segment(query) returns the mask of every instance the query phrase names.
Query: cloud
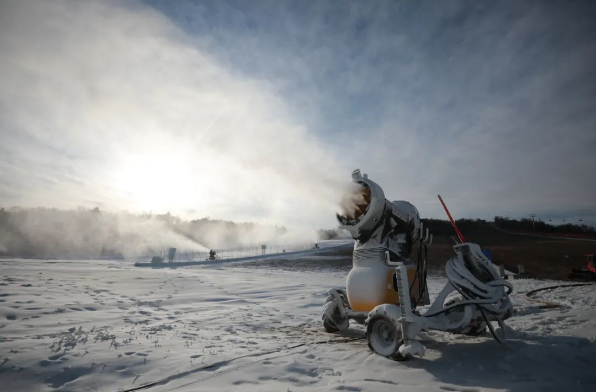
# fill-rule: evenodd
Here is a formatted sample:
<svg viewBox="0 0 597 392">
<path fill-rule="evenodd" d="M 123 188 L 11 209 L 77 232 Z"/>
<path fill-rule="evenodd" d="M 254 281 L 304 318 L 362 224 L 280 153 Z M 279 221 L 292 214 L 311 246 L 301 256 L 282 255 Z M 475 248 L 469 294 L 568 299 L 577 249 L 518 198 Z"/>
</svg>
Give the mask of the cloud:
<svg viewBox="0 0 597 392">
<path fill-rule="evenodd" d="M 442 193 L 458 216 L 490 218 L 497 214 L 526 215 L 540 210 L 573 215 L 586 210 L 594 224 L 595 198 L 595 40 L 594 36 L 595 4 L 544 1 L 487 3 L 453 2 L 313 2 L 203 2 L 185 1 L 172 8 L 163 2 L 148 0 L 221 60 L 246 76 L 267 80 L 289 101 L 293 116 L 302 119 L 328 145 L 336 145 L 343 153 L 341 159 L 345 167 L 360 167 L 385 188 L 389 197 L 414 201 L 424 216 L 444 217 L 435 194 Z"/>
<path fill-rule="evenodd" d="M 489 3 L 445 2 L 303 2 L 183 1 L 174 3 L 149 0 L 145 2 L 5 2 L 0 17 L 0 200 L 5 204 L 63 206 L 100 204 L 104 207 L 178 212 L 194 210 L 196 215 L 274 223 L 333 226 L 333 210 L 351 170 L 359 167 L 382 186 L 389 198 L 411 200 L 425 217 L 445 217 L 435 195 L 441 193 L 455 216 L 491 218 L 495 215 L 525 216 L 538 210 L 546 215 L 587 213 L 594 225 L 595 197 L 595 72 L 594 4 L 558 2 L 505 2 Z"/>
<path fill-rule="evenodd" d="M 1 164 L 3 168 L 0 178 L 7 186 L 1 189 L 4 203 L 66 207 L 101 203 L 106 208 L 183 213 L 192 208 L 198 215 L 230 219 L 315 225 L 332 221 L 334 208 L 350 175 L 334 160 L 334 153 L 323 146 L 304 126 L 289 116 L 285 101 L 266 83 L 239 76 L 197 46 L 167 18 L 141 3 L 56 1 L 52 2 L 9 2 L 3 5 L 0 27 L 0 74 Z"/>
</svg>

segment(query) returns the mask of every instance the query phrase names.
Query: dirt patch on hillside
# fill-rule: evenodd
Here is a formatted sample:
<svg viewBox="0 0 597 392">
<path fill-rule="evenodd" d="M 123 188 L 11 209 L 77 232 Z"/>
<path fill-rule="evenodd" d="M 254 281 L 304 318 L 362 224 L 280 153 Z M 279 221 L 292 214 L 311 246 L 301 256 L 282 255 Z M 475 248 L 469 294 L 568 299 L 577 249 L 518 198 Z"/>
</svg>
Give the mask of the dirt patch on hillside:
<svg viewBox="0 0 597 392">
<path fill-rule="evenodd" d="M 595 242 L 555 239 L 537 238 L 505 233 L 489 226 L 475 232 L 463 232 L 465 239 L 471 242 L 478 243 L 482 248 L 491 250 L 494 264 L 502 264 L 509 270 L 517 273 L 519 264 L 523 264 L 527 273 L 537 278 L 567 280 L 568 274 L 572 268 L 580 268 L 586 265 L 585 255 L 589 253 L 595 253 Z M 437 237 L 429 250 L 428 258 L 429 264 L 437 267 L 454 255 L 452 248 L 454 242 L 448 237 Z"/>
</svg>

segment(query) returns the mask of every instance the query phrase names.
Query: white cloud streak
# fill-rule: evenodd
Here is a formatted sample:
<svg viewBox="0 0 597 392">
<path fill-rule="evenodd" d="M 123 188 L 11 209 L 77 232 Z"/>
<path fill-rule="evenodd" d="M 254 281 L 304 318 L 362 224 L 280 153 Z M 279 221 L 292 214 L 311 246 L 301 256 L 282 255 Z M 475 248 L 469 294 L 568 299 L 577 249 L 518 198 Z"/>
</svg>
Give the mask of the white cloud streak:
<svg viewBox="0 0 597 392">
<path fill-rule="evenodd" d="M 19 2 L 3 2 L 0 23 L 0 113 L 2 164 L 0 199 L 4 203 L 32 206 L 40 205 L 62 207 L 99 205 L 104 208 L 183 213 L 192 210 L 195 216 L 208 216 L 227 219 L 315 226 L 332 223 L 335 205 L 339 200 L 350 173 L 337 164 L 332 153 L 290 116 L 283 100 L 266 83 L 239 77 L 205 53 L 165 17 L 145 5 L 134 2 L 67 1 Z"/>
<path fill-rule="evenodd" d="M 0 14 L 0 200 L 6 204 L 68 206 L 81 204 L 105 207 L 179 212 L 193 209 L 198 216 L 280 223 L 298 222 L 316 226 L 332 226 L 334 205 L 351 169 L 359 167 L 382 186 L 389 198 L 411 200 L 425 217 L 445 217 L 435 196 L 441 192 L 456 216 L 490 218 L 498 214 L 517 216 L 540 213 L 545 220 L 552 216 L 595 216 L 595 120 L 594 75 L 595 37 L 586 38 L 585 26 L 594 26 L 594 3 L 586 13 L 581 3 L 509 2 L 488 3 L 446 2 L 283 2 L 186 1 L 154 4 L 163 14 L 139 2 L 49 2 L 4 2 Z"/>
<path fill-rule="evenodd" d="M 295 116 L 303 119 L 329 144 L 338 143 L 345 153 L 341 158 L 347 167 L 360 167 L 385 188 L 389 197 L 414 201 L 424 216 L 445 217 L 435 195 L 442 192 L 457 216 L 491 218 L 498 213 L 521 217 L 540 210 L 543 218 L 564 214 L 572 218 L 582 216 L 594 223 L 595 201 L 595 73 L 594 2 L 535 1 L 471 2 L 400 1 L 292 2 L 260 1 L 249 5 L 243 1 L 204 2 L 184 1 L 171 8 L 158 1 L 148 0 L 196 37 L 209 36 L 209 51 L 241 72 L 270 80 L 277 90 L 291 101 Z"/>
</svg>

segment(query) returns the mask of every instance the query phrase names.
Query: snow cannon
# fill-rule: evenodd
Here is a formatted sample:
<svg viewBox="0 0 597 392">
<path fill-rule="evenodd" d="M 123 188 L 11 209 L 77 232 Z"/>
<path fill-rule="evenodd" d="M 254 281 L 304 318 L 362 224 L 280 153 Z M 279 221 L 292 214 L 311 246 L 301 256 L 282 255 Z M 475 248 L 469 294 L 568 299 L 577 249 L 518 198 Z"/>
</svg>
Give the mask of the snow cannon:
<svg viewBox="0 0 597 392">
<path fill-rule="evenodd" d="M 433 329 L 475 336 L 486 332 L 487 325 L 498 342 L 506 337 L 498 337 L 491 325 L 492 320 L 500 323 L 503 335 L 503 321 L 512 315 L 512 307 L 508 295 L 512 289 L 511 283 L 501 279 L 496 268 L 475 243 L 461 243 L 453 247 L 457 256 L 447 261 L 446 272 L 449 281 L 426 313 L 422 315 L 415 309 L 419 306 L 430 304 L 427 286 L 427 247 L 432 244 L 433 236 L 425 229 L 415 206 L 406 201 L 387 201 L 381 187 L 357 169 L 352 173 L 353 187 L 341 203 L 341 212 L 337 214 L 338 222 L 354 237 L 353 266 L 346 279 L 346 288 L 330 289 L 323 312 L 323 326 L 330 334 L 348 329 L 351 319 L 366 326 L 366 335 L 370 349 L 374 352 L 394 360 L 405 360 L 416 354 L 422 355 L 425 349 L 416 338 L 421 331 Z"/>
<path fill-rule="evenodd" d="M 404 201 L 392 201 L 387 200 L 381 187 L 366 175 L 361 175 L 360 170 L 355 170 L 352 175 L 354 187 L 353 192 L 347 195 L 342 203 L 342 212 L 337 215 L 337 219 L 344 229 L 348 230 L 355 240 L 353 259 L 353 267 L 348 276 L 346 286 L 346 296 L 350 309 L 359 313 L 354 315 L 357 319 L 365 317 L 366 313 L 382 303 L 398 303 L 398 294 L 395 288 L 396 283 L 395 274 L 396 262 L 404 261 L 409 279 L 410 296 L 413 303 L 428 304 L 428 294 L 417 271 L 415 263 L 411 262 L 410 257 L 413 245 L 430 245 L 432 238 L 427 231 L 421 242 L 419 236 L 423 230 L 418 211 L 411 203 Z M 333 323 L 325 322 L 326 329 L 334 330 Z"/>
</svg>

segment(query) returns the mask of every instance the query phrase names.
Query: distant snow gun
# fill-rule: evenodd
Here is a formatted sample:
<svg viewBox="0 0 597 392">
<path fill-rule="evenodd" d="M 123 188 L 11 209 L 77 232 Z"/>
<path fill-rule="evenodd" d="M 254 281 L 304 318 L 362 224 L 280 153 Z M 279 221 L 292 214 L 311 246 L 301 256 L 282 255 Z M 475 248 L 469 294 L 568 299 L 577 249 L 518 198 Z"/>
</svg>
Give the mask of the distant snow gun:
<svg viewBox="0 0 597 392">
<path fill-rule="evenodd" d="M 512 285 L 507 281 L 501 279 L 496 268 L 482 252 L 479 245 L 465 242 L 442 199 L 442 204 L 446 210 L 461 242 L 453 247 L 456 256 L 446 262 L 446 272 L 448 282 L 428 309 L 422 314 L 416 307 L 430 304 L 427 286 L 427 247 L 432 244 L 433 236 L 424 228 L 416 208 L 407 201 L 387 201 L 381 187 L 357 170 L 352 173 L 354 188 L 342 203 L 342 211 L 336 215 L 341 226 L 350 232 L 355 241 L 353 256 L 353 267 L 347 276 L 346 289 L 330 289 L 323 312 L 323 325 L 326 331 L 331 333 L 348 329 L 351 320 L 365 325 L 369 348 L 376 353 L 395 360 L 406 360 L 415 355 L 424 355 L 424 347 L 416 338 L 420 332 L 432 329 L 475 336 L 485 333 L 488 327 L 496 341 L 502 342 L 505 338 L 504 320 L 513 315 L 512 305 L 508 296 L 512 290 Z M 498 322 L 500 331 L 494 329 L 491 322 Z"/>
</svg>

